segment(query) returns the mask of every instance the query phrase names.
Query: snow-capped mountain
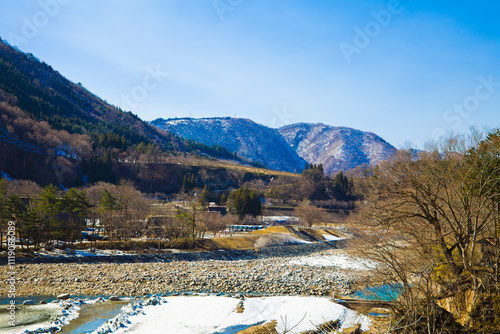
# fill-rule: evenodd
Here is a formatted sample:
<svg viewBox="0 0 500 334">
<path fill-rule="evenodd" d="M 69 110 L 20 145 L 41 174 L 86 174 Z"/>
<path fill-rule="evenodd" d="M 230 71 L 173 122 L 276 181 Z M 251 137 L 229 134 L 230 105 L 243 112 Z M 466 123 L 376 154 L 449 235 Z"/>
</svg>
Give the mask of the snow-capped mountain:
<svg viewBox="0 0 500 334">
<path fill-rule="evenodd" d="M 301 172 L 304 168 L 306 163 L 288 144 L 278 131 L 256 123 L 248 119 L 236 118 L 228 118 L 205 118 L 195 119 L 191 118 L 173 119 L 158 119 L 151 122 L 151 124 L 159 128 L 173 133 L 181 137 L 197 141 L 209 145 L 219 145 L 245 158 L 262 163 L 270 169 L 294 172 Z"/>
<path fill-rule="evenodd" d="M 321 124 L 314 124 L 298 123 L 280 127 L 279 131 L 291 147 L 303 158 L 310 163 L 318 164 L 322 163 L 325 173 L 328 174 L 343 170 L 351 169 L 362 164 L 368 164 L 373 166 L 390 157 L 396 150 L 395 148 L 380 137 L 375 134 L 345 127 L 337 127 Z"/>
<path fill-rule="evenodd" d="M 284 126 L 278 129 L 273 129 L 256 123 L 248 119 L 225 117 L 227 118 L 203 118 L 161 119 L 154 120 L 151 124 L 181 137 L 193 140 L 209 145 L 220 145 L 248 159 L 262 163 L 271 169 L 294 172 L 301 172 L 306 163 L 322 164 L 326 174 L 351 169 L 362 164 L 375 165 L 391 156 L 397 150 L 380 137 L 371 133 L 344 127 L 335 127 L 322 124 L 310 124 L 300 123 Z"/>
</svg>

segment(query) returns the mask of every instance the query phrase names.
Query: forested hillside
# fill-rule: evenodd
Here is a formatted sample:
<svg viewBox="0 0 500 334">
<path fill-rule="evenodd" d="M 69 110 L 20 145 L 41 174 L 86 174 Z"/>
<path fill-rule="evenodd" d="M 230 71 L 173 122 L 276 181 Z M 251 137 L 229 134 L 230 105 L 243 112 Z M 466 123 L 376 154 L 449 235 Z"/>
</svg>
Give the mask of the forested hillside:
<svg viewBox="0 0 500 334">
<path fill-rule="evenodd" d="M 159 128 L 173 133 L 181 137 L 203 143 L 207 145 L 215 145 L 222 146 L 231 151 L 236 152 L 242 157 L 265 164 L 268 168 L 276 170 L 291 172 L 301 172 L 306 165 L 306 161 L 296 154 L 281 135 L 276 130 L 254 122 L 248 119 L 226 117 L 224 118 L 217 117 L 213 118 L 204 118 L 196 119 L 192 118 L 156 119 L 150 123 Z"/>
<path fill-rule="evenodd" d="M 184 140 L 174 135 L 151 126 L 129 111 L 125 112 L 109 104 L 91 93 L 80 84 L 72 83 L 47 64 L 30 54 L 23 53 L 0 40 L 0 171 L 14 178 L 23 179 L 30 179 L 43 185 L 56 184 L 67 187 L 100 181 L 114 182 L 121 177 L 118 173 L 125 168 L 117 168 L 119 162 L 160 161 L 169 161 L 172 156 L 186 155 L 194 157 L 218 157 L 233 160 L 242 161 L 237 155 L 222 147 L 205 145 L 194 141 Z M 137 174 L 127 172 L 127 177 L 140 178 Z"/>
</svg>

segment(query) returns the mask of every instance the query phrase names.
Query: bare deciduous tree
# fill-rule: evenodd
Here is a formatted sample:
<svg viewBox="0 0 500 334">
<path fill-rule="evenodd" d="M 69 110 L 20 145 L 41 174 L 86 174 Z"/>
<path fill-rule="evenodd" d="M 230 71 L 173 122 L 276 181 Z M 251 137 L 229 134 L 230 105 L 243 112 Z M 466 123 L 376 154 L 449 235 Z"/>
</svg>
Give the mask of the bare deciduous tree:
<svg viewBox="0 0 500 334">
<path fill-rule="evenodd" d="M 485 281 L 490 271 L 481 261 L 480 240 L 495 236 L 491 233 L 498 227 L 498 212 L 495 208 L 498 197 L 500 170 L 497 150 L 495 159 L 489 159 L 473 154 L 478 142 L 467 143 L 467 138 L 453 137 L 433 151 L 420 153 L 417 160 L 413 151 L 399 151 L 392 161 L 381 164 L 374 172 L 364 190 L 365 200 L 359 213 L 352 218 L 358 223 L 362 222 L 375 228 L 376 234 L 367 237 L 366 247 L 362 247 L 366 255 L 382 264 L 382 274 L 391 281 L 401 285 L 405 304 L 401 310 L 417 311 L 406 323 L 419 323 L 417 318 L 423 316 L 429 333 L 439 332 L 440 328 L 435 306 L 438 301 L 453 297 L 455 314 L 462 319 L 470 319 L 470 308 L 477 305 L 487 289 Z M 416 303 L 422 300 L 426 303 Z"/>
<path fill-rule="evenodd" d="M 295 209 L 295 213 L 298 218 L 311 229 L 312 225 L 320 223 L 327 219 L 326 211 L 322 208 L 320 208 L 310 204 L 310 202 L 306 200 L 299 204 Z"/>
</svg>

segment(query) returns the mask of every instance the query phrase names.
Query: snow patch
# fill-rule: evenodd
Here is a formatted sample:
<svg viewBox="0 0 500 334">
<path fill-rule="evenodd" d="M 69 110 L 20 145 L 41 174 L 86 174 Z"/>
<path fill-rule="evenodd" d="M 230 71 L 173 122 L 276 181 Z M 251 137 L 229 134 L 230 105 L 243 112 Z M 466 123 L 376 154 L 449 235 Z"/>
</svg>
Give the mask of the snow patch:
<svg viewBox="0 0 500 334">
<path fill-rule="evenodd" d="M 55 303 L 62 308 L 62 315 L 58 317 L 54 320 L 49 323 L 42 324 L 38 324 L 35 329 L 25 330 L 22 334 L 29 334 L 54 333 L 60 331 L 63 326 L 67 325 L 71 321 L 79 317 L 80 306 L 86 303 L 86 301 L 77 298 Z"/>
<path fill-rule="evenodd" d="M 253 247 L 258 248 L 275 247 L 282 246 L 312 243 L 284 233 L 272 233 L 270 234 L 264 235 L 256 240 Z"/>
<path fill-rule="evenodd" d="M 329 234 L 323 234 L 323 238 L 324 237 L 326 241 L 333 241 L 344 240 L 344 238 L 339 237 Z"/>
<path fill-rule="evenodd" d="M 371 261 L 348 256 L 346 255 L 319 255 L 317 256 L 311 256 L 303 257 L 295 259 L 289 261 L 289 264 L 322 267 L 337 267 L 343 269 L 348 269 L 361 270 L 372 269 L 376 267 L 375 263 Z"/>
<path fill-rule="evenodd" d="M 121 314 L 97 330 L 92 334 L 123 333 L 133 333 L 148 334 L 166 332 L 180 334 L 233 333 L 256 325 L 276 320 L 278 333 L 283 333 L 285 329 L 294 327 L 293 331 L 287 333 L 298 333 L 309 330 L 315 330 L 315 326 L 330 321 L 340 320 L 341 325 L 340 330 L 351 327 L 359 323 L 362 330 L 368 330 L 372 322 L 367 317 L 324 298 L 306 297 L 282 297 L 248 298 L 243 301 L 244 313 L 236 313 L 237 306 L 241 301 L 235 298 L 210 296 L 201 296 L 185 297 L 178 297 L 158 298 L 155 306 L 138 303 L 125 308 Z"/>
</svg>

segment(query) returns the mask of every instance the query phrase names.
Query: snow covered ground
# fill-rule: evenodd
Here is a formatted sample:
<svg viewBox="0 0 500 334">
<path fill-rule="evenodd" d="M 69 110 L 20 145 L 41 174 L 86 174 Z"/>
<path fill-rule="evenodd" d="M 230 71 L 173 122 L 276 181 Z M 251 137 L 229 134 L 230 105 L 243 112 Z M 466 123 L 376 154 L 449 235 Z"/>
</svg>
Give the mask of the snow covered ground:
<svg viewBox="0 0 500 334">
<path fill-rule="evenodd" d="M 117 250 L 103 250 L 95 249 L 94 251 L 86 250 L 67 250 L 55 249 L 51 251 L 42 250 L 44 251 L 35 252 L 36 255 L 47 257 L 82 257 L 105 256 L 111 256 L 124 255 L 128 255 L 128 253 L 123 251 Z"/>
<path fill-rule="evenodd" d="M 40 323 L 36 323 L 36 322 L 42 320 L 39 318 L 43 318 L 42 314 L 48 315 L 52 315 L 54 317 L 62 317 L 62 309 L 60 305 L 53 303 L 42 305 L 35 305 L 31 306 L 28 313 L 25 308 L 21 310 L 18 305 L 16 308 L 16 324 L 19 324 L 15 327 L 10 327 L 6 324 L 11 320 L 7 318 L 8 312 L 3 313 L 0 317 L 0 333 L 11 334 L 18 333 L 22 333 L 27 330 L 35 330 L 41 328 L 49 327 L 51 322 L 50 320 L 43 321 Z M 34 324 L 23 325 L 23 322 L 35 322 Z"/>
<path fill-rule="evenodd" d="M 93 304 L 105 302 L 106 300 L 100 297 L 97 298 L 89 299 L 72 298 L 64 301 L 58 300 L 45 305 L 38 305 L 30 306 L 29 311 L 32 313 L 38 312 L 39 313 L 47 313 L 47 310 L 52 310 L 52 313 L 60 313 L 51 320 L 29 325 L 22 325 L 14 327 L 10 329 L 1 329 L 0 333 L 21 333 L 25 334 L 44 333 L 53 333 L 61 330 L 62 327 L 69 324 L 73 320 L 77 319 L 80 315 L 80 310 L 82 305 L 85 304 L 93 305 Z"/>
<path fill-rule="evenodd" d="M 357 258 L 346 255 L 338 254 L 334 254 L 330 255 L 326 255 L 308 256 L 289 260 L 289 264 L 300 265 L 323 267 L 337 267 L 343 269 L 365 270 L 374 268 L 377 265 L 371 261 Z"/>
<path fill-rule="evenodd" d="M 258 249 L 268 247 L 277 247 L 291 245 L 306 244 L 310 244 L 311 242 L 300 239 L 288 234 L 282 233 L 273 233 L 267 234 L 262 236 L 254 242 L 254 247 Z"/>
<path fill-rule="evenodd" d="M 80 307 L 83 303 L 90 302 L 85 300 L 75 299 L 77 300 L 57 301 L 43 305 L 39 305 L 29 306 L 29 313 L 58 313 L 58 315 L 52 318 L 52 320 L 42 322 L 29 325 L 18 325 L 15 327 L 2 329 L 1 333 L 22 333 L 26 334 L 33 333 L 52 333 L 57 331 L 74 319 L 78 318 Z M 20 318 L 16 313 L 16 322 L 21 321 L 22 323 L 23 313 Z"/>
<path fill-rule="evenodd" d="M 326 241 L 333 241 L 344 240 L 344 238 L 342 238 L 329 234 L 323 234 L 323 238 L 324 237 Z"/>
<path fill-rule="evenodd" d="M 329 321 L 339 320 L 341 324 L 341 329 L 349 328 L 359 323 L 362 330 L 367 330 L 371 324 L 370 320 L 366 317 L 324 298 L 304 297 L 282 297 L 248 298 L 243 301 L 244 312 L 237 314 L 237 306 L 241 301 L 235 298 L 211 296 L 182 296 L 178 297 L 155 298 L 153 304 L 159 305 L 147 305 L 149 302 L 139 303 L 125 307 L 122 313 L 97 330 L 92 334 L 123 333 L 146 334 L 166 332 L 180 334 L 205 334 L 209 333 L 230 334 L 257 325 L 276 320 L 278 333 L 282 333 L 293 328 L 290 333 L 298 333 L 309 330 L 315 330 L 316 326 Z"/>
</svg>

